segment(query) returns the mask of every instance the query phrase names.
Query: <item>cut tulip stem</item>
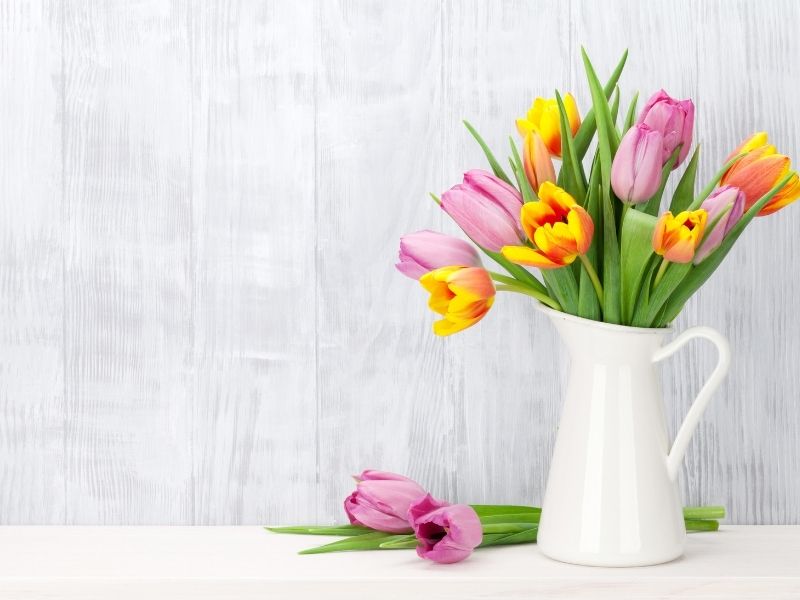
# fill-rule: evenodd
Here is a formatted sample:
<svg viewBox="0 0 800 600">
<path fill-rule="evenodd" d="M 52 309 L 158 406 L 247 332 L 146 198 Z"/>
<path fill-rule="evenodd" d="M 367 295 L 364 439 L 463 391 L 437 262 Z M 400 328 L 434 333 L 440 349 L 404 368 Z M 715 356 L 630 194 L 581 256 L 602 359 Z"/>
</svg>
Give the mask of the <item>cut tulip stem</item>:
<svg viewBox="0 0 800 600">
<path fill-rule="evenodd" d="M 524 294 L 533 297 L 554 310 L 562 311 L 561 307 L 555 300 L 535 289 L 526 285 L 518 280 L 495 272 L 489 271 L 491 278 L 501 284 L 496 286 L 496 290 L 507 291 Z"/>
<path fill-rule="evenodd" d="M 653 284 L 653 290 L 657 287 L 663 277 L 670 262 L 666 259 L 662 259 L 662 262 L 656 274 Z"/>
<path fill-rule="evenodd" d="M 585 255 L 579 255 L 579 258 L 591 281 L 594 288 L 600 304 L 600 306 L 603 306 L 604 300 L 604 291 L 597 274 L 590 261 L 586 257 Z"/>
</svg>

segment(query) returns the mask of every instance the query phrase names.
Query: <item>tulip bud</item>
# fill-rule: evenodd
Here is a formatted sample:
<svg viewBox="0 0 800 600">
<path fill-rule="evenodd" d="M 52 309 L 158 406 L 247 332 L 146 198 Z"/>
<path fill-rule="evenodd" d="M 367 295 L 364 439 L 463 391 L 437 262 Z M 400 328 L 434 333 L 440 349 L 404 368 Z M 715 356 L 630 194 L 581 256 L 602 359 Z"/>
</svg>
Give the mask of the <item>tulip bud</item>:
<svg viewBox="0 0 800 600">
<path fill-rule="evenodd" d="M 408 517 L 418 541 L 417 552 L 421 558 L 444 564 L 454 563 L 466 559 L 483 540 L 482 524 L 474 509 L 467 505 L 453 505 L 435 499 L 428 494 L 414 502 L 408 510 Z"/>
<path fill-rule="evenodd" d="M 355 478 L 357 482 L 357 489 L 345 500 L 344 507 L 351 524 L 358 525 L 389 533 L 409 533 L 412 529 L 407 519 L 408 510 L 413 501 L 425 496 L 425 490 L 414 481 L 397 474 L 371 470 L 367 470 Z"/>
<path fill-rule="evenodd" d="M 429 271 L 446 266 L 481 266 L 481 262 L 477 252 L 473 246 L 463 240 L 437 232 L 425 230 L 403 235 L 400 240 L 399 261 L 395 266 L 401 273 L 416 280 Z"/>
<path fill-rule="evenodd" d="M 709 227 L 722 213 L 723 215 L 716 224 L 705 236 L 696 252 L 693 260 L 694 264 L 699 264 L 721 244 L 724 238 L 743 215 L 745 202 L 745 194 L 740 190 L 732 186 L 723 186 L 714 191 L 700 206 L 708 213 L 707 221 Z"/>
<path fill-rule="evenodd" d="M 611 175 L 611 184 L 615 193 L 620 200 L 629 204 L 638 204 L 648 201 L 658 190 L 661 184 L 662 156 L 662 134 L 644 123 L 631 127 L 622 139 L 612 164 Z"/>
<path fill-rule="evenodd" d="M 530 131 L 525 137 L 523 144 L 523 163 L 525 175 L 534 192 L 538 192 L 539 188 L 545 181 L 556 182 L 556 177 L 553 163 L 549 152 L 540 135 L 535 131 Z"/>
<path fill-rule="evenodd" d="M 524 138 L 530 131 L 536 131 L 541 137 L 546 147 L 553 156 L 561 157 L 561 145 L 560 112 L 556 98 L 548 99 L 537 97 L 523 119 L 516 119 L 517 130 Z M 574 97 L 567 92 L 562 98 L 572 136 L 574 136 L 580 127 L 581 121 Z"/>
<path fill-rule="evenodd" d="M 505 245 L 520 243 L 523 237 L 519 220 L 519 215 L 522 204 L 522 197 L 516 189 L 486 171 L 474 170 L 466 173 L 462 184 L 453 187 L 442 195 L 441 207 L 462 229 L 475 243 L 491 251 L 498 252 Z"/>
<path fill-rule="evenodd" d="M 652 242 L 653 248 L 656 253 L 664 257 L 666 261 L 677 263 L 688 263 L 693 260 L 697 246 L 703 235 L 707 221 L 707 213 L 703 208 L 693 211 L 684 211 L 675 216 L 669 211 L 661 215 L 655 226 Z"/>
<path fill-rule="evenodd" d="M 638 119 L 637 124 L 645 124 L 662 134 L 663 147 L 661 161 L 662 166 L 667 163 L 674 150 L 681 144 L 682 145 L 673 169 L 678 167 L 688 155 L 692 142 L 694 118 L 694 104 L 690 99 L 679 101 L 671 97 L 662 89 L 651 96 Z"/>
</svg>

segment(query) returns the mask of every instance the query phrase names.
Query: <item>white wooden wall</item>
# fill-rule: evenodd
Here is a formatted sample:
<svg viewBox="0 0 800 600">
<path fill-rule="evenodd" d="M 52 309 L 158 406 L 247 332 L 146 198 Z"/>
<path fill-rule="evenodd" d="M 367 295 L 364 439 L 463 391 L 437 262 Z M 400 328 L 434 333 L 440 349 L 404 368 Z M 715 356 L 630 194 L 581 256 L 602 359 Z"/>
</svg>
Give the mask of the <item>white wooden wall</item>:
<svg viewBox="0 0 800 600">
<path fill-rule="evenodd" d="M 762 127 L 799 162 L 800 6 L 792 0 L 647 1 L 321 0 L 314 1 L 4 0 L 0 4 L 0 523 L 199 524 L 329 521 L 342 518 L 340 501 L 352 486 L 349 475 L 369 466 L 406 472 L 450 500 L 540 503 L 555 434 L 565 365 L 554 332 L 524 297 L 503 297 L 480 326 L 444 341 L 433 336 L 424 292 L 392 268 L 400 233 L 430 227 L 455 232 L 426 194 L 456 184 L 463 170 L 485 164 L 459 120 L 469 118 L 502 155 L 514 121 L 534 96 L 573 90 L 585 113 L 588 103 L 578 51 L 583 43 L 605 77 L 626 45 L 632 52 L 622 83 L 625 103 L 636 88 L 646 95 L 661 86 L 698 104 L 697 137 L 704 145 L 701 174 L 706 179 L 741 138 Z M 686 503 L 724 503 L 736 523 L 800 523 L 800 205 L 755 223 L 726 264 L 679 319 L 678 328 L 704 323 L 727 333 L 735 350 L 733 373 L 711 407 L 689 451 L 682 481 Z M 673 431 L 715 357 L 698 343 L 665 368 L 665 390 Z"/>
</svg>

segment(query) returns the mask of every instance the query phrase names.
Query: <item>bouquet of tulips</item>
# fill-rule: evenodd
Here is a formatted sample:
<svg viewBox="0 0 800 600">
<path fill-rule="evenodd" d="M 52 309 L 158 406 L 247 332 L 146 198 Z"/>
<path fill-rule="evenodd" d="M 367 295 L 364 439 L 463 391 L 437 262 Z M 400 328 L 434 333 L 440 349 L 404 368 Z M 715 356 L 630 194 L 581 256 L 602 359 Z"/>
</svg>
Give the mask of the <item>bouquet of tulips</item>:
<svg viewBox="0 0 800 600">
<path fill-rule="evenodd" d="M 464 123 L 483 149 L 492 171 L 470 170 L 461 182 L 434 199 L 480 250 L 507 272 L 501 274 L 485 268 L 474 246 L 457 238 L 428 230 L 402 236 L 397 269 L 420 282 L 430 294 L 429 307 L 443 317 L 433 324 L 436 335 L 449 335 L 477 323 L 492 307 L 497 290 L 526 294 L 554 309 L 592 320 L 641 327 L 667 326 L 720 264 L 753 218 L 772 214 L 800 197 L 800 182 L 787 157 L 778 153 L 762 131 L 749 137 L 724 160 L 720 169 L 700 191 L 695 190 L 699 147 L 691 154 L 695 108 L 692 100 L 675 100 L 662 90 L 652 95 L 638 114 L 636 95 L 621 119 L 618 82 L 627 57 L 626 51 L 604 87 L 584 50 L 582 54 L 593 106 L 582 121 L 573 96 L 556 92 L 553 99 L 536 98 L 527 114 L 516 122 L 521 139 L 521 153 L 512 137 L 508 173 L 472 126 Z M 668 177 L 689 159 L 668 203 L 663 198 Z M 595 153 L 587 162 L 586 156 L 594 137 L 597 141 Z M 526 267 L 538 268 L 539 278 Z"/>
<path fill-rule="evenodd" d="M 419 557 L 439 563 L 454 563 L 467 558 L 475 548 L 536 542 L 541 509 L 533 506 L 452 504 L 435 498 L 416 482 L 399 474 L 374 470 L 366 470 L 356 477 L 356 490 L 344 500 L 344 508 L 349 520 L 350 525 L 268 527 L 269 532 L 282 533 L 340 536 L 345 538 L 328 544 L 301 551 L 301 555 L 333 552 L 363 550 L 416 549 Z M 725 508 L 720 506 L 684 508 L 684 520 L 687 531 L 716 531 L 719 526 L 718 519 L 725 517 Z"/>
</svg>

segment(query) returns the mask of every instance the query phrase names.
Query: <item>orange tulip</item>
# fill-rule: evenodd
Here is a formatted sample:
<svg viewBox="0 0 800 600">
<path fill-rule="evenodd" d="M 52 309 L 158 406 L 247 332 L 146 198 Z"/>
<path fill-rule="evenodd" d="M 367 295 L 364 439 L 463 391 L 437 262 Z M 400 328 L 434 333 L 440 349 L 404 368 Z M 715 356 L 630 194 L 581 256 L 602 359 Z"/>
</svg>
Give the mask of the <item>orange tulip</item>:
<svg viewBox="0 0 800 600">
<path fill-rule="evenodd" d="M 534 130 L 528 132 L 525 137 L 523 145 L 523 163 L 525 174 L 534 192 L 538 192 L 540 185 L 546 181 L 555 182 L 556 178 L 554 167 L 550 154 L 539 133 Z"/>
<path fill-rule="evenodd" d="M 528 238 L 535 245 L 535 249 L 525 246 L 504 246 L 501 253 L 509 260 L 515 263 L 546 269 L 560 268 L 572 263 L 577 257 L 586 253 L 591 245 L 594 229 L 591 217 L 568 193 L 551 182 L 546 181 L 539 187 L 539 201 L 523 204 L 521 211 L 521 223 Z"/>
<path fill-rule="evenodd" d="M 546 98 L 537 97 L 524 118 L 515 120 L 519 132 L 524 138 L 529 132 L 534 131 L 538 132 L 549 151 L 552 155 L 560 157 L 561 152 L 560 114 L 556 98 Z M 580 116 L 573 96 L 568 93 L 563 96 L 563 101 L 572 135 L 576 133 L 581 123 Z"/>
<path fill-rule="evenodd" d="M 741 153 L 746 154 L 734 163 L 721 179 L 720 185 L 729 185 L 740 188 L 746 197 L 745 210 L 749 210 L 754 204 L 780 181 L 791 169 L 791 161 L 787 156 L 777 153 L 775 146 L 767 143 L 768 138 L 766 132 L 759 132 L 747 139 L 729 156 L 728 160 Z M 757 216 L 766 216 L 784 207 L 800 198 L 800 181 L 795 174 L 785 185 L 759 212 Z"/>
<path fill-rule="evenodd" d="M 656 253 L 664 257 L 666 261 L 678 263 L 687 263 L 693 260 L 697 247 L 702 239 L 707 220 L 707 213 L 703 208 L 693 211 L 684 211 L 675 216 L 669 211 L 663 213 L 656 223 L 652 241 L 653 248 Z"/>
<path fill-rule="evenodd" d="M 490 275 L 485 269 L 478 267 L 447 266 L 428 272 L 420 278 L 421 285 L 430 293 L 429 306 L 432 310 L 444 316 L 444 318 L 434 323 L 433 330 L 436 335 L 446 336 L 470 327 L 483 318 L 493 304 L 496 291 Z"/>
</svg>

